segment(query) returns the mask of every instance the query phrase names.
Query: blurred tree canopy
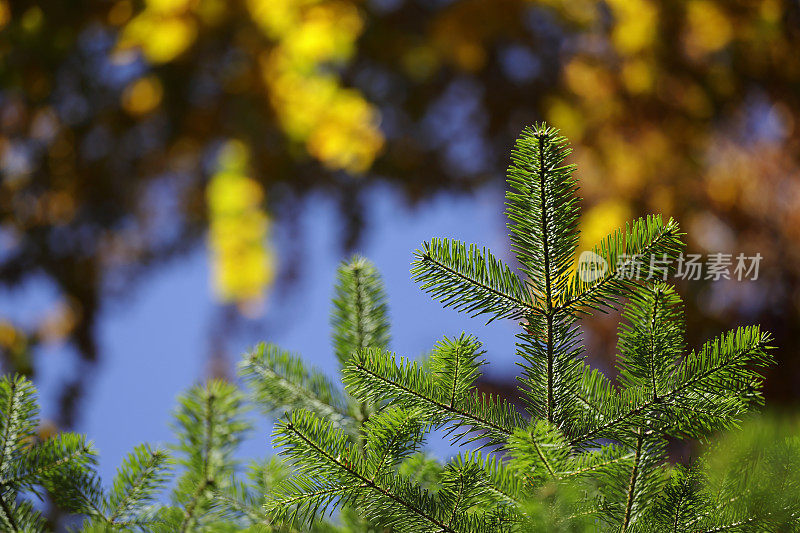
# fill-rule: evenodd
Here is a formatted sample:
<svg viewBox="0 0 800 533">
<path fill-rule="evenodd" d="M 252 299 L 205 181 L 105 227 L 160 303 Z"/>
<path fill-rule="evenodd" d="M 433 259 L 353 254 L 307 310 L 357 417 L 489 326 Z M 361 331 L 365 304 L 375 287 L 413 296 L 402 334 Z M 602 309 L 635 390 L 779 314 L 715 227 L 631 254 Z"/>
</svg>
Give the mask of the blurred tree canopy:
<svg viewBox="0 0 800 533">
<path fill-rule="evenodd" d="M 276 268 L 268 238 L 271 220 L 291 225 L 293 207 L 308 191 L 321 190 L 338 200 L 347 228 L 342 244 L 355 246 L 362 223 L 363 192 L 374 181 L 390 182 L 412 202 L 440 191 L 469 191 L 490 181 L 501 184 L 508 146 L 521 127 L 543 117 L 572 139 L 581 173 L 585 246 L 634 215 L 654 211 L 677 217 L 693 237 L 689 248 L 698 252 L 761 253 L 764 257 L 758 282 L 693 283 L 687 302 L 691 338 L 705 338 L 723 324 L 759 321 L 777 334 L 781 374 L 768 381 L 768 395 L 788 397 L 800 378 L 799 339 L 793 333 L 800 324 L 800 127 L 800 4 L 795 0 L 91 0 L 0 1 L 0 282 L 13 289 L 42 277 L 56 286 L 62 301 L 35 325 L 0 322 L 5 367 L 32 373 L 36 345 L 56 339 L 72 343 L 88 366 L 99 357 L 92 329 L 104 302 L 125 290 L 142 272 L 196 246 L 207 235 L 218 300 L 248 310 L 274 279 Z M 85 371 L 64 387 L 62 423 L 71 424 Z M 590 344 L 609 346 L 613 335 L 600 320 Z"/>
</svg>

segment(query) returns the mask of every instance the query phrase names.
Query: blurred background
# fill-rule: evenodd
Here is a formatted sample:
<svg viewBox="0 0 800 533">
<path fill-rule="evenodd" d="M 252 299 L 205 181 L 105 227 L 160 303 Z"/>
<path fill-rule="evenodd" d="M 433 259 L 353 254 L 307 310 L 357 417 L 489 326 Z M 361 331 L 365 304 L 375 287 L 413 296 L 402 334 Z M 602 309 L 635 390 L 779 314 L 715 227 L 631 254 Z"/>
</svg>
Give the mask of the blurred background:
<svg viewBox="0 0 800 533">
<path fill-rule="evenodd" d="M 208 375 L 233 376 L 240 353 L 260 339 L 297 351 L 332 375 L 336 370 L 327 324 L 336 264 L 356 250 L 373 259 L 386 277 L 394 326 L 394 350 L 410 356 L 422 353 L 443 334 L 474 333 L 484 340 L 490 365 L 483 387 L 514 397 L 514 324 L 490 325 L 443 310 L 412 285 L 407 274 L 413 248 L 432 236 L 447 236 L 487 245 L 511 262 L 502 211 L 505 169 L 513 139 L 526 124 L 545 119 L 572 139 L 583 201 L 582 250 L 631 218 L 654 212 L 677 218 L 688 235 L 688 252 L 762 255 L 758 280 L 679 281 L 686 306 L 690 346 L 739 324 L 759 323 L 774 333 L 778 366 L 769 372 L 765 396 L 771 405 L 789 407 L 800 395 L 800 155 L 800 2 L 794 0 L 81 0 L 0 0 L 0 346 L 3 371 L 31 375 L 41 392 L 47 431 L 70 428 L 90 433 L 102 453 L 101 472 L 106 474 L 136 442 L 169 440 L 169 411 L 179 390 Z M 617 315 L 591 319 L 585 341 L 593 361 L 613 374 Z M 252 449 L 264 454 L 266 428 Z"/>
</svg>

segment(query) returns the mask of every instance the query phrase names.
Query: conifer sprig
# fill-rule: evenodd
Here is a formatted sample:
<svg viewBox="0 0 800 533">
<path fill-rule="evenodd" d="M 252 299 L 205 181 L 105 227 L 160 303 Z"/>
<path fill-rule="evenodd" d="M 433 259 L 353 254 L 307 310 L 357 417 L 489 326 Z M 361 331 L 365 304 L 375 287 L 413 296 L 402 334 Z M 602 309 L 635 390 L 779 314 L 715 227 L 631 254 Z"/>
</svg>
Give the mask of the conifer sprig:
<svg viewBox="0 0 800 533">
<path fill-rule="evenodd" d="M 286 481 L 291 475 L 289 466 L 274 456 L 268 459 L 253 461 L 248 465 L 245 478 L 241 479 L 235 476 L 225 487 L 221 487 L 214 490 L 212 505 L 214 511 L 225 524 L 230 524 L 242 530 L 249 530 L 270 532 L 279 530 L 283 533 L 296 533 L 295 530 L 282 529 L 278 526 L 273 527 L 271 518 L 267 515 L 264 505 L 267 497 L 277 485 Z"/>
<path fill-rule="evenodd" d="M 348 262 L 341 265 L 337 272 L 337 281 L 333 303 L 333 311 L 331 317 L 334 351 L 341 365 L 345 364 L 352 354 L 368 347 L 387 348 L 390 337 L 387 306 L 384 286 L 373 264 L 361 256 L 356 255 Z"/>
<path fill-rule="evenodd" d="M 233 454 L 251 425 L 243 419 L 245 407 L 243 395 L 232 385 L 221 380 L 212 380 L 203 385 L 194 386 L 179 400 L 180 406 L 175 415 L 175 427 L 179 440 L 175 448 L 179 455 L 177 461 L 184 469 L 172 496 L 176 508 L 165 511 L 163 518 L 164 526 L 183 533 L 196 530 L 206 521 L 214 521 L 216 517 L 212 512 L 214 491 L 226 488 L 236 470 L 237 462 Z"/>
<path fill-rule="evenodd" d="M 356 424 L 349 411 L 346 399 L 324 374 L 312 369 L 307 368 L 300 357 L 289 353 L 273 345 L 261 343 L 247 355 L 240 365 L 240 373 L 248 384 L 255 400 L 266 414 L 279 416 L 285 412 L 297 409 L 305 409 L 311 411 L 354 434 L 356 430 Z"/>
<path fill-rule="evenodd" d="M 552 311 L 555 296 L 563 291 L 578 242 L 578 210 L 577 183 L 573 176 L 574 165 L 565 165 L 564 160 L 571 152 L 567 139 L 559 135 L 559 131 L 542 124 L 523 130 L 512 151 L 508 177 L 509 190 L 506 196 L 507 213 L 513 250 L 539 303 L 539 308 L 548 313 Z"/>
<path fill-rule="evenodd" d="M 513 249 L 525 275 L 541 316 L 527 315 L 529 341 L 519 347 L 528 364 L 524 369 L 525 379 L 529 387 L 526 391 L 527 401 L 534 413 L 541 414 L 548 422 L 560 424 L 565 405 L 558 392 L 574 388 L 575 376 L 568 377 L 567 367 L 575 367 L 575 361 L 581 352 L 569 349 L 575 343 L 569 317 L 557 313 L 557 303 L 566 286 L 578 240 L 578 208 L 577 185 L 573 176 L 574 166 L 563 163 L 571 151 L 567 141 L 558 131 L 543 124 L 524 129 L 512 151 L 508 177 L 509 190 L 506 195 L 506 210 Z M 565 348 L 557 351 L 556 346 Z"/>
<path fill-rule="evenodd" d="M 108 522 L 113 525 L 126 525 L 141 524 L 140 516 L 145 513 L 145 507 L 152 502 L 156 494 L 169 479 L 169 456 L 165 451 L 152 449 L 146 445 L 136 447 L 128 456 L 118 471 L 107 501 L 108 514 Z"/>
<path fill-rule="evenodd" d="M 154 505 L 156 497 L 168 480 L 170 472 L 170 457 L 165 451 L 151 448 L 146 445 L 139 445 L 127 456 L 118 471 L 110 491 L 105 491 L 96 475 L 79 481 L 71 480 L 75 489 L 66 492 L 81 503 L 81 512 L 87 516 L 80 532 L 99 531 L 149 531 L 157 522 L 157 509 Z M 63 501 L 66 495 L 62 492 L 59 497 Z M 68 485 L 69 481 L 65 480 L 60 484 Z"/>
<path fill-rule="evenodd" d="M 0 475 L 6 478 L 20 458 L 28 440 L 35 436 L 36 422 L 38 411 L 35 401 L 35 392 L 31 383 L 21 377 L 8 378 L 4 377 L 0 384 L 0 403 L 3 409 L 3 415 L 0 419 Z"/>
<path fill-rule="evenodd" d="M 468 464 L 453 465 L 443 471 L 441 484 L 436 494 L 425 491 L 396 474 L 380 471 L 375 461 L 387 451 L 364 457 L 356 447 L 349 443 L 345 435 L 306 411 L 297 411 L 277 425 L 275 432 L 276 443 L 293 462 L 296 470 L 292 480 L 277 488 L 267 507 L 273 516 L 294 524 L 310 523 L 316 516 L 323 516 L 335 508 L 349 504 L 356 506 L 373 522 L 394 531 L 410 532 L 437 531 L 447 532 L 472 531 L 476 532 L 495 531 L 498 523 L 507 519 L 504 513 L 480 511 L 476 513 L 474 509 L 484 502 L 483 491 L 476 489 L 477 469 Z M 407 436 L 411 444 L 415 440 Z"/>
<path fill-rule="evenodd" d="M 594 405 L 603 405 L 602 415 L 595 418 L 596 425 L 573 438 L 572 444 L 583 444 L 609 438 L 622 439 L 633 428 L 641 426 L 648 420 L 655 420 L 657 429 L 665 435 L 699 437 L 715 430 L 733 427 L 752 405 L 760 402 L 758 387 L 762 378 L 759 369 L 769 363 L 769 336 L 755 327 L 737 329 L 705 344 L 699 352 L 692 352 L 678 363 L 674 363 L 662 372 L 663 386 L 660 392 L 647 385 L 629 386 L 618 393 L 611 389 L 598 389 L 598 395 L 591 400 Z M 612 401 L 614 394 L 620 394 L 620 401 Z M 666 354 L 670 359 L 675 353 L 670 349 Z"/>
<path fill-rule="evenodd" d="M 86 502 L 80 497 L 85 484 L 90 493 L 94 484 L 93 468 L 96 460 L 91 444 L 82 436 L 65 432 L 40 441 L 37 435 L 38 411 L 35 389 L 30 381 L 20 376 L 5 376 L 0 381 L 0 523 L 6 532 L 39 531 L 44 527 L 44 520 L 31 501 L 23 498 L 24 492 L 40 497 L 47 490 L 66 510 L 80 512 L 87 510 Z"/>
<path fill-rule="evenodd" d="M 591 253 L 602 260 L 603 272 L 593 274 L 587 270 L 591 262 L 580 263 L 571 274 L 564 290 L 559 295 L 557 309 L 562 312 L 586 312 L 592 309 L 602 310 L 615 306 L 637 286 L 641 279 L 663 280 L 673 273 L 675 261 L 682 248 L 682 234 L 676 221 L 670 218 L 665 224 L 661 215 L 649 215 L 627 224 L 624 232 L 618 229 L 611 233 L 593 248 Z"/>
<path fill-rule="evenodd" d="M 395 490 L 399 484 L 384 469 L 385 457 L 392 455 L 400 440 L 386 439 L 370 439 L 370 452 L 365 458 L 341 431 L 337 431 L 329 424 L 305 411 L 295 411 L 287 420 L 279 422 L 275 431 L 275 444 L 283 449 L 285 456 L 295 461 L 296 471 L 290 482 L 277 489 L 279 496 L 273 498 L 269 504 L 275 514 L 291 521 L 310 522 L 317 513 L 324 515 L 329 508 L 350 504 L 367 503 L 370 498 L 384 500 L 381 504 L 394 508 L 401 509 L 404 514 L 418 520 L 427 518 L 423 510 L 434 507 L 425 493 L 414 494 Z"/>
<path fill-rule="evenodd" d="M 518 319 L 535 310 L 529 292 L 522 281 L 510 268 L 484 248 L 480 249 L 474 245 L 468 246 L 464 242 L 433 238 L 422 245 L 422 249 L 416 251 L 411 271 L 412 277 L 427 292 L 446 307 L 452 307 L 458 311 L 463 311 L 473 316 L 484 314 L 490 315 L 489 322 L 502 318 Z"/>
<path fill-rule="evenodd" d="M 352 359 L 344 369 L 344 380 L 347 391 L 353 396 L 374 402 L 392 397 L 392 404 L 413 412 L 434 424 L 447 426 L 458 438 L 471 434 L 468 440 L 487 438 L 491 443 L 504 442 L 515 428 L 523 425 L 523 419 L 514 406 L 498 398 L 477 393 L 470 378 L 474 370 L 468 370 L 461 375 L 461 381 L 443 383 L 443 377 L 431 373 L 415 362 L 402 359 L 398 362 L 393 353 L 373 349 L 362 352 Z M 433 353 L 431 367 L 448 364 L 437 360 L 448 356 L 446 347 L 453 347 L 445 341 Z M 458 380 L 458 375 L 453 372 L 453 376 Z"/>
</svg>

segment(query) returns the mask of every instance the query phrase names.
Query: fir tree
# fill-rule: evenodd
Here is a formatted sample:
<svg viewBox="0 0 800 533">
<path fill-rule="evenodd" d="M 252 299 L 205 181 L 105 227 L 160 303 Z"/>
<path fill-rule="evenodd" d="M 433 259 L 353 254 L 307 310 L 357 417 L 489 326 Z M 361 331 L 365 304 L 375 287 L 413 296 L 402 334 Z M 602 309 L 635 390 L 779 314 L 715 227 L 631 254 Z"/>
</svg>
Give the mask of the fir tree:
<svg viewBox="0 0 800 533">
<path fill-rule="evenodd" d="M 268 496 L 267 508 L 273 517 L 303 524 L 342 506 L 356 507 L 372 522 L 397 531 L 500 531 L 549 526 L 635 531 L 691 530 L 716 531 L 767 526 L 764 517 L 727 514 L 723 495 L 697 489 L 704 482 L 700 468 L 669 470 L 664 449 L 669 438 L 704 438 L 719 430 L 735 427 L 745 413 L 760 402 L 761 368 L 770 362 L 769 336 L 757 327 L 739 328 L 708 342 L 697 350 L 686 353 L 680 297 L 669 284 L 642 282 L 625 275 L 642 257 L 674 260 L 683 247 L 678 223 L 655 216 L 640 219 L 604 239 L 593 251 L 609 268 L 588 276 L 584 265 L 574 268 L 578 239 L 579 202 L 567 141 L 551 128 L 541 124 L 523 132 L 512 153 L 506 208 L 513 251 L 520 265 L 521 276 L 489 250 L 449 239 L 433 239 L 417 251 L 411 274 L 421 287 L 445 305 L 490 320 L 511 319 L 520 323 L 517 348 L 522 370 L 519 380 L 526 409 L 522 412 L 504 400 L 477 392 L 475 385 L 482 364 L 480 344 L 473 336 L 446 338 L 433 348 L 428 362 L 418 363 L 395 355 L 384 347 L 348 341 L 342 373 L 350 404 L 371 406 L 378 413 L 359 427 L 356 442 L 350 437 L 353 426 L 305 401 L 288 406 L 293 410 L 277 424 L 274 441 L 296 470 L 293 477 Z M 614 383 L 586 363 L 580 340 L 579 319 L 589 313 L 618 306 L 625 301 L 619 336 L 619 379 Z M 456 441 L 473 443 L 490 451 L 461 454 L 436 471 L 436 481 L 427 487 L 401 466 L 420 446 L 427 431 L 447 427 Z M 335 324 L 354 332 L 371 320 L 355 313 Z M 559 495 L 548 504 L 543 491 Z"/>
<path fill-rule="evenodd" d="M 774 425 L 748 423 L 753 430 L 727 433 L 699 460 L 687 466 L 670 466 L 664 453 L 669 439 L 707 439 L 719 431 L 736 428 L 747 412 L 760 403 L 761 369 L 770 362 L 768 335 L 755 327 L 741 327 L 687 352 L 681 301 L 673 287 L 663 282 L 637 281 L 625 275 L 642 256 L 674 259 L 682 245 L 678 224 L 654 216 L 641 219 L 610 235 L 593 249 L 609 268 L 588 272 L 586 263 L 575 264 L 579 205 L 566 141 L 554 129 L 541 125 L 524 131 L 513 150 L 506 207 L 512 244 L 521 275 L 486 249 L 447 239 L 433 239 L 418 250 L 411 270 L 414 280 L 445 305 L 488 320 L 509 319 L 520 324 L 517 347 L 523 408 L 477 390 L 476 383 L 485 362 L 480 342 L 470 334 L 442 338 L 423 361 L 415 361 L 390 353 L 388 312 L 383 284 L 373 265 L 359 256 L 340 266 L 332 312 L 333 348 L 341 367 L 344 389 L 294 355 L 268 343 L 260 345 L 243 359 L 240 372 L 251 393 L 245 396 L 234 384 L 216 380 L 192 388 L 180 398 L 175 417 L 175 457 L 143 445 L 127 457 L 110 487 L 103 487 L 95 473 L 92 446 L 81 436 L 64 433 L 39 442 L 33 385 L 20 377 L 0 380 L 0 525 L 4 531 L 38 531 L 47 527 L 32 502 L 47 492 L 62 509 L 82 516 L 78 531 L 265 532 L 325 531 L 378 532 L 620 531 L 631 532 L 800 531 L 800 430 L 777 431 Z M 580 340 L 580 317 L 622 305 L 617 379 L 613 382 L 586 363 Z M 235 451 L 251 427 L 245 416 L 251 402 L 277 420 L 273 437 L 282 457 L 241 466 Z M 423 453 L 426 435 L 443 427 L 455 441 L 472 448 L 442 464 Z M 168 504 L 158 495 L 174 477 Z"/>
</svg>

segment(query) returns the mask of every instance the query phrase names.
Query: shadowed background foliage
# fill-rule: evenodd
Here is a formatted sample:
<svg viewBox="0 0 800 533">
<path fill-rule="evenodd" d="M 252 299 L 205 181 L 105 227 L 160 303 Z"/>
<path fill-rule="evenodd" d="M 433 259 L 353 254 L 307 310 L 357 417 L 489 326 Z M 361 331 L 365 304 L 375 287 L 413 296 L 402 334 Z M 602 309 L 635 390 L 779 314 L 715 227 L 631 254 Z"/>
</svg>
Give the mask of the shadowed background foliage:
<svg viewBox="0 0 800 533">
<path fill-rule="evenodd" d="M 758 281 L 684 282 L 691 346 L 734 324 L 759 322 L 775 334 L 779 367 L 767 380 L 767 397 L 788 403 L 798 400 L 800 300 L 800 3 L 795 0 L 539 0 L 42 0 L 0 0 L 0 280 L 12 292 L 43 278 L 57 287 L 58 302 L 34 325 L 0 317 L 0 344 L 4 369 L 34 374 L 38 346 L 54 341 L 70 343 L 80 354 L 83 370 L 64 380 L 59 425 L 73 425 L 90 368 L 102 357 L 93 328 L 105 305 L 126 295 L 141 275 L 196 247 L 207 245 L 223 325 L 258 316 L 267 289 L 307 272 L 297 248 L 272 249 L 269 228 L 278 223 L 297 233 L 297 204 L 314 190 L 337 199 L 346 228 L 341 244 L 344 251 L 358 246 L 366 192 L 378 182 L 390 183 L 412 204 L 441 192 L 465 193 L 490 183 L 502 188 L 509 146 L 524 125 L 545 118 L 573 141 L 582 189 L 582 249 L 629 219 L 653 211 L 676 217 L 690 234 L 689 252 L 763 255 Z M 592 353 L 613 357 L 616 318 L 595 320 L 586 341 Z M 513 395 L 513 383 L 485 384 Z"/>
</svg>

